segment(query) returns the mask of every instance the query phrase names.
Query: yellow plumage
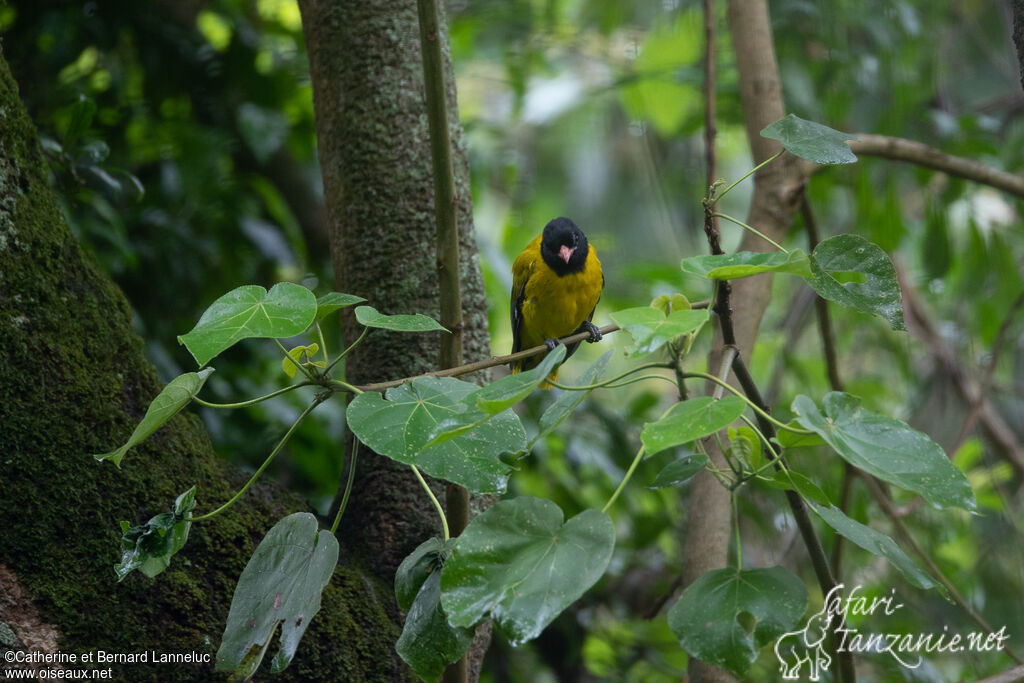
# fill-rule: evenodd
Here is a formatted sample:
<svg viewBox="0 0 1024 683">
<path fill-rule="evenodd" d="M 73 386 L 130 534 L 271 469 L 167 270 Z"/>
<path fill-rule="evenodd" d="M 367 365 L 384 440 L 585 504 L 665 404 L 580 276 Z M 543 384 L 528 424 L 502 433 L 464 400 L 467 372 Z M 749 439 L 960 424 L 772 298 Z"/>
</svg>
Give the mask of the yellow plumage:
<svg viewBox="0 0 1024 683">
<path fill-rule="evenodd" d="M 543 233 L 532 241 L 513 263 L 513 284 L 511 296 L 511 312 L 513 331 L 513 353 L 595 327 L 590 322 L 601 294 L 604 282 L 600 260 L 580 230 L 568 219 L 560 218 L 548 224 Z M 512 364 L 513 373 L 536 367 L 543 356 L 535 356 Z M 578 343 L 568 347 L 566 358 L 575 351 Z M 548 377 L 555 379 L 557 370 Z M 601 337 L 597 332 L 592 341 Z"/>
</svg>

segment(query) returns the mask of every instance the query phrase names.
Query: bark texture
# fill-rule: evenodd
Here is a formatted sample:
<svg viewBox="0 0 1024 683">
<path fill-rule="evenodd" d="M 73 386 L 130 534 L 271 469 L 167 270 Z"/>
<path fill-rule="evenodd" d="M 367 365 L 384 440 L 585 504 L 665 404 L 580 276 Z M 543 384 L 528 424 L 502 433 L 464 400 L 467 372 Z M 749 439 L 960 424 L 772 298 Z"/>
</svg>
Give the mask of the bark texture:
<svg viewBox="0 0 1024 683">
<path fill-rule="evenodd" d="M 82 254 L 57 208 L 36 136 L 5 61 L 0 56 L 0 454 L 0 643 L 18 650 L 80 652 L 101 649 L 111 652 L 214 653 L 219 645 L 234 587 L 256 544 L 282 515 L 307 508 L 301 500 L 271 485 L 256 485 L 240 502 L 219 517 L 193 525 L 187 546 L 155 580 L 134 572 L 119 584 L 112 567 L 121 558 L 119 520 L 140 523 L 169 509 L 178 494 L 197 483 L 200 513 L 228 499 L 247 478 L 215 456 L 199 419 L 186 411 L 127 454 L 120 469 L 90 457 L 123 443 L 160 387 L 154 369 L 144 358 L 142 341 L 133 330 L 128 303 L 110 279 Z M 366 653 L 383 652 L 398 635 L 385 598 L 392 587 L 354 570 L 339 568 L 291 666 L 279 680 L 321 680 L 322 671 L 333 671 L 342 680 L 388 680 L 380 661 Z M 210 665 L 132 665 L 114 666 L 114 679 L 150 682 L 224 680 Z"/>
<path fill-rule="evenodd" d="M 337 290 L 363 296 L 384 313 L 422 313 L 438 318 L 439 310 L 433 182 L 416 1 L 384 0 L 369 3 L 300 0 L 313 86 L 316 124 Z M 423 541 L 439 532 L 438 518 L 409 468 L 372 453 L 360 457 L 353 497 L 342 521 L 342 536 L 375 576 L 389 581 L 401 560 Z M 472 207 L 465 143 L 458 119 L 453 76 L 449 59 L 446 21 L 441 20 L 457 205 L 462 293 L 464 362 L 488 358 L 487 306 L 472 221 Z M 347 358 L 347 378 L 356 385 L 398 378 L 438 369 L 438 334 L 409 335 L 376 331 Z M 360 331 L 350 314 L 342 320 L 347 340 L 353 341 Z M 439 484 L 434 491 L 443 498 Z"/>
</svg>

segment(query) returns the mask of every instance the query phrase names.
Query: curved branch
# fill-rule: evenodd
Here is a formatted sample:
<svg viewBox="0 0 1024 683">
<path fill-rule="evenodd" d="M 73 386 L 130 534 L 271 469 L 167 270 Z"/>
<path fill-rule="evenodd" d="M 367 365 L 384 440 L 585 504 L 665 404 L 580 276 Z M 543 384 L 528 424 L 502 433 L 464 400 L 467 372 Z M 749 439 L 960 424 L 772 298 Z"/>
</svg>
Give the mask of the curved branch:
<svg viewBox="0 0 1024 683">
<path fill-rule="evenodd" d="M 916 164 L 952 175 L 996 188 L 1018 197 L 1024 198 L 1024 176 L 999 170 L 971 159 L 950 155 L 920 142 L 900 138 L 881 135 L 858 133 L 858 139 L 848 141 L 851 150 L 858 155 L 879 157 Z"/>
</svg>

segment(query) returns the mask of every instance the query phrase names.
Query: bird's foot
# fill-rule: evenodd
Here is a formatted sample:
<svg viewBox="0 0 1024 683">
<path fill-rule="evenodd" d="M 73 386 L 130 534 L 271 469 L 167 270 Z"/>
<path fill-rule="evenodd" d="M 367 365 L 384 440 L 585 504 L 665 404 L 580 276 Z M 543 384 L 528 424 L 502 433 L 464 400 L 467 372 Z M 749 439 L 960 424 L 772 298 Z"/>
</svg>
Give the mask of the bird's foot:
<svg viewBox="0 0 1024 683">
<path fill-rule="evenodd" d="M 581 326 L 584 330 L 590 332 L 590 337 L 585 340 L 589 343 L 594 343 L 602 340 L 603 336 L 599 328 L 590 321 L 585 321 Z"/>
<path fill-rule="evenodd" d="M 545 347 L 546 345 L 549 351 L 554 351 L 557 346 L 561 343 L 555 339 L 551 338 L 548 338 L 544 340 Z"/>
</svg>

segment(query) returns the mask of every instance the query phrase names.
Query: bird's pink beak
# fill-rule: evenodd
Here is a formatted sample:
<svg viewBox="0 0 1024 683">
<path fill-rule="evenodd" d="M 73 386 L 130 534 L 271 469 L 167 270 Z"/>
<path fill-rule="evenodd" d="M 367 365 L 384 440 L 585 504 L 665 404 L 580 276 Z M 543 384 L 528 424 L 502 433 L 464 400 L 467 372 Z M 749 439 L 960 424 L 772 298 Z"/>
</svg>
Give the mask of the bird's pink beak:
<svg viewBox="0 0 1024 683">
<path fill-rule="evenodd" d="M 575 250 L 575 249 L 564 245 L 560 247 L 559 256 L 567 265 Z"/>
</svg>

